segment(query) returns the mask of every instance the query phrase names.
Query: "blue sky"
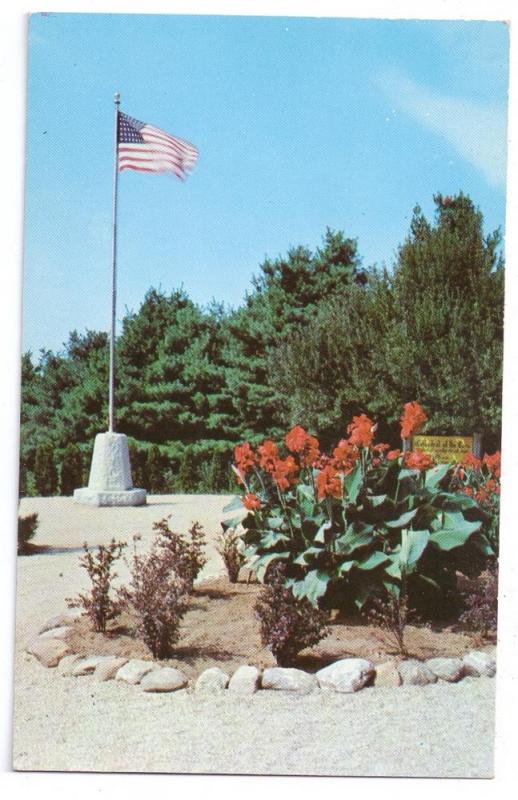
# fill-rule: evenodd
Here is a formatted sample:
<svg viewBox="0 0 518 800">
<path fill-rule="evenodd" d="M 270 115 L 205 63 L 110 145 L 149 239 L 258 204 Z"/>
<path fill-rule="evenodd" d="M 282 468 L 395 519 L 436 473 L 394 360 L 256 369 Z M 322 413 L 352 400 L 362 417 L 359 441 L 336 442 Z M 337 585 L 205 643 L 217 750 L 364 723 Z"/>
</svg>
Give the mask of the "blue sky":
<svg viewBox="0 0 518 800">
<path fill-rule="evenodd" d="M 124 172 L 119 179 L 118 317 L 137 307 L 152 284 L 167 291 L 182 285 L 195 301 L 204 304 L 215 298 L 235 307 L 240 304 L 263 257 L 283 254 L 292 245 L 318 246 L 327 225 L 357 239 L 364 265 L 393 263 L 395 250 L 406 234 L 412 209 L 417 202 L 430 214 L 433 193 L 468 192 L 482 210 L 488 231 L 504 224 L 508 31 L 504 23 L 182 16 L 35 14 L 30 20 L 24 276 L 24 349 L 61 349 L 71 329 L 108 329 L 110 312 L 111 220 L 113 153 L 113 91 L 122 92 L 121 110 L 195 143 L 201 152 L 197 167 L 185 184 L 170 176 Z"/>
</svg>

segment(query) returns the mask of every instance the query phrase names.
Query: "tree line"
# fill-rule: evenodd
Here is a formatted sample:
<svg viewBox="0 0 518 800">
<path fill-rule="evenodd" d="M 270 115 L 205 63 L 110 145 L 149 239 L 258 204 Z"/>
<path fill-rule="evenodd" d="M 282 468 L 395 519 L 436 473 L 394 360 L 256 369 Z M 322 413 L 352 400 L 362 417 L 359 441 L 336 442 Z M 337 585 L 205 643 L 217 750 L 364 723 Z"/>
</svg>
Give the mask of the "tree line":
<svg viewBox="0 0 518 800">
<path fill-rule="evenodd" d="M 390 268 L 363 268 L 356 241 L 340 231 L 327 230 L 316 251 L 297 245 L 284 256 L 263 261 L 242 306 L 234 310 L 214 302 L 206 308 L 195 304 L 182 289 L 166 292 L 151 287 L 138 310 L 125 315 L 116 347 L 117 381 L 117 429 L 129 437 L 134 483 L 153 492 L 225 491 L 234 487 L 229 467 L 235 443 L 280 437 L 291 425 L 302 424 L 328 445 L 340 438 L 350 417 L 364 411 L 379 422 L 381 437 L 397 446 L 400 407 L 409 400 L 418 400 L 428 411 L 428 433 L 467 435 L 480 430 L 487 450 L 499 447 L 502 379 L 504 268 L 499 231 L 484 236 L 482 214 L 469 197 L 461 193 L 453 197 L 435 196 L 435 217 L 428 221 L 418 206 L 414 209 L 409 231 Z M 95 434 L 107 428 L 108 340 L 104 331 L 72 332 L 61 353 L 42 349 L 37 360 L 27 351 L 22 358 L 21 444 L 20 494 L 67 494 L 86 482 Z"/>
</svg>

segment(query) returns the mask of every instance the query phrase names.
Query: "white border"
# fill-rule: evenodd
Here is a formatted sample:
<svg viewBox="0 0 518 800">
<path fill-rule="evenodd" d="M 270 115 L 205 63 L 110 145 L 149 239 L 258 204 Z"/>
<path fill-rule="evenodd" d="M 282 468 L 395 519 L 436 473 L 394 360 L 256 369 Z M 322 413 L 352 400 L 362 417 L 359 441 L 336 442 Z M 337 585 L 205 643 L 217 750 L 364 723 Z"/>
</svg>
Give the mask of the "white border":
<svg viewBox="0 0 518 800">
<path fill-rule="evenodd" d="M 518 537 L 512 509 L 512 481 L 518 473 L 517 414 L 513 406 L 518 393 L 518 340 L 515 321 L 518 317 L 515 228 L 518 212 L 515 185 L 517 173 L 516 137 L 517 37 L 511 35 L 512 93 L 510 109 L 510 134 L 506 258 L 507 263 L 506 335 L 504 405 L 504 482 L 502 510 L 503 532 L 501 575 L 501 602 L 497 720 L 496 780 L 488 781 L 443 780 L 438 787 L 436 780 L 319 778 L 274 778 L 26 773 L 10 773 L 10 756 L 14 595 L 14 528 L 17 509 L 18 391 L 19 375 L 23 190 L 25 115 L 25 61 L 26 13 L 49 9 L 46 3 L 30 4 L 16 0 L 0 11 L 0 84 L 2 91 L 2 148 L 4 168 L 2 172 L 3 274 L 0 296 L 1 353 L 0 430 L 0 482 L 3 547 L 0 562 L 1 611 L 0 618 L 0 694 L 0 789 L 7 798 L 36 797 L 40 800 L 72 795 L 76 798 L 111 797 L 140 798 L 142 791 L 190 793 L 194 791 L 218 797 L 280 795 L 290 790 L 303 798 L 322 790 L 331 794 L 351 791 L 372 793 L 396 792 L 402 798 L 437 793 L 473 799 L 496 791 L 504 793 L 516 783 L 518 764 L 516 753 L 516 710 L 518 706 L 517 674 L 518 654 L 517 630 L 518 608 L 516 548 L 511 539 Z M 284 16 L 339 16 L 386 18 L 471 19 L 509 20 L 515 27 L 518 23 L 517 5 L 512 1 L 438 0 L 434 2 L 354 0 L 345 1 L 318 0 L 191 0 L 187 2 L 148 0 L 147 4 L 120 0 L 71 0 L 51 4 L 52 11 L 135 13 L 212 13 Z"/>
</svg>

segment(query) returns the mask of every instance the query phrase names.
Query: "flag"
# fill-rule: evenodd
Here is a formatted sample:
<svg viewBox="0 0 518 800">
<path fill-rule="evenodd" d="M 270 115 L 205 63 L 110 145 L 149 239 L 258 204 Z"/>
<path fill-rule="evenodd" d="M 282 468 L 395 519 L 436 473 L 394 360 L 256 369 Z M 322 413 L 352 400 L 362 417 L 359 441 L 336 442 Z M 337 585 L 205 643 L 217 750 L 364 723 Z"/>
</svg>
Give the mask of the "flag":
<svg viewBox="0 0 518 800">
<path fill-rule="evenodd" d="M 119 172 L 129 169 L 145 172 L 172 172 L 183 181 L 195 165 L 198 155 L 198 151 L 195 146 L 184 140 L 170 135 L 164 131 L 149 124 L 141 122 L 119 111 L 118 118 L 118 168 Z"/>
</svg>

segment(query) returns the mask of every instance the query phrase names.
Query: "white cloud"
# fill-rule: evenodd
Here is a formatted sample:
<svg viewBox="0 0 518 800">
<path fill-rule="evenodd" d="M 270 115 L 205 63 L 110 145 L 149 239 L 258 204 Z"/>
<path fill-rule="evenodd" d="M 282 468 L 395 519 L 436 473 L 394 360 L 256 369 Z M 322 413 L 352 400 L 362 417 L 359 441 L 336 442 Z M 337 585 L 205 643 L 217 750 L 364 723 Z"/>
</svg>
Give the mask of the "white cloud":
<svg viewBox="0 0 518 800">
<path fill-rule="evenodd" d="M 409 115 L 422 125 L 448 141 L 461 156 L 482 172 L 486 179 L 491 185 L 501 187 L 505 185 L 506 162 L 506 111 L 504 107 L 471 101 L 461 97 L 448 96 L 415 82 L 399 70 L 388 69 L 376 77 L 375 82 L 390 102 L 400 111 Z"/>
</svg>

